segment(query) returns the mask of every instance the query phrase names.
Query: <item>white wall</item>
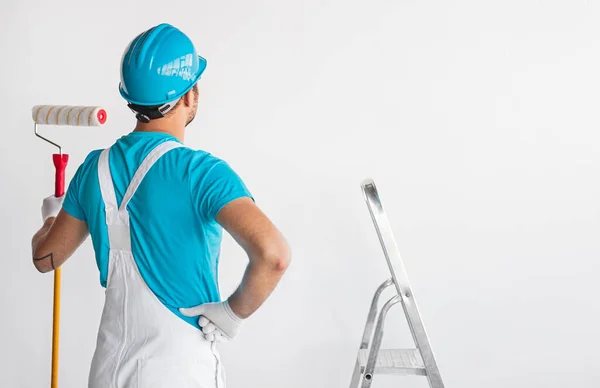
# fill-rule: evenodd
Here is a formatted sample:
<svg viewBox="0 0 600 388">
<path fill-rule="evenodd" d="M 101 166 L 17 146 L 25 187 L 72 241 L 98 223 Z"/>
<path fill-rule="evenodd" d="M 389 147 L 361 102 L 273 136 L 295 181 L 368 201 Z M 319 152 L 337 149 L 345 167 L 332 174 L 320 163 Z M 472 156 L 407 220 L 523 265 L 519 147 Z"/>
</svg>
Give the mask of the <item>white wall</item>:
<svg viewBox="0 0 600 388">
<path fill-rule="evenodd" d="M 205 149 L 229 161 L 245 179 L 260 204 L 287 236 L 293 248 L 293 264 L 273 296 L 246 326 L 238 340 L 223 347 L 230 387 L 347 387 L 368 306 L 375 287 L 387 277 L 385 263 L 358 184 L 366 177 L 375 178 L 399 245 L 447 387 L 478 388 L 533 387 L 599 387 L 600 305 L 598 301 L 600 129 L 600 3 L 580 0 L 427 1 L 423 0 L 369 1 L 212 1 L 178 2 L 115 0 L 94 3 L 71 0 L 4 0 L 0 17 L 2 124 L 4 135 L 0 151 L 3 278 L 0 284 L 0 387 L 23 388 L 49 386 L 50 367 L 52 274 L 39 275 L 30 262 L 30 238 L 40 225 L 39 206 L 53 188 L 52 147 L 33 137 L 30 109 L 35 104 L 89 104 L 106 106 L 110 118 L 104 129 L 45 128 L 44 133 L 60 141 L 71 156 L 67 179 L 91 149 L 106 147 L 132 129 L 133 118 L 117 92 L 119 60 L 126 43 L 143 29 L 163 21 L 175 24 L 190 35 L 209 65 L 201 84 L 200 111 L 185 140 L 189 146 Z M 63 268 L 60 387 L 85 387 L 103 296 L 89 240 Z M 223 292 L 226 296 L 238 283 L 246 261 L 242 251 L 226 237 L 222 272 Z M 393 311 L 384 346 L 410 345 L 400 307 Z M 427 386 L 423 379 L 376 378 L 374 387 L 420 387 Z"/>
</svg>

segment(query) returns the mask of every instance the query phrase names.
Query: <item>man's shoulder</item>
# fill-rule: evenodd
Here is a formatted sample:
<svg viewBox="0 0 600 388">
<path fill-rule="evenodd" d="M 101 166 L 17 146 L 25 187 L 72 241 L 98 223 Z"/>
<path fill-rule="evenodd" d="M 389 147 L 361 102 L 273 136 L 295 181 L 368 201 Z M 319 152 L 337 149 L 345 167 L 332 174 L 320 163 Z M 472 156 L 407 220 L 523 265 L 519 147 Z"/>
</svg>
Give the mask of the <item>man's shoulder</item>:
<svg viewBox="0 0 600 388">
<path fill-rule="evenodd" d="M 181 147 L 178 151 L 182 158 L 177 161 L 179 165 L 186 165 L 184 175 L 189 181 L 191 185 L 205 184 L 205 183 L 217 180 L 226 181 L 239 180 L 237 174 L 225 159 L 205 150 L 187 148 Z"/>
<path fill-rule="evenodd" d="M 199 149 L 195 149 L 185 146 L 183 147 L 179 147 L 176 151 L 179 156 L 187 161 L 191 169 L 209 169 L 217 165 L 226 162 L 220 158 L 205 150 Z"/>
<path fill-rule="evenodd" d="M 78 170 L 83 171 L 81 172 L 88 171 L 92 168 L 96 167 L 100 155 L 103 150 L 101 149 L 96 149 L 89 152 L 79 166 Z"/>
<path fill-rule="evenodd" d="M 95 162 L 99 159 L 101 152 L 102 154 L 103 149 L 97 149 L 90 151 L 84 160 L 83 164 L 89 164 Z"/>
</svg>

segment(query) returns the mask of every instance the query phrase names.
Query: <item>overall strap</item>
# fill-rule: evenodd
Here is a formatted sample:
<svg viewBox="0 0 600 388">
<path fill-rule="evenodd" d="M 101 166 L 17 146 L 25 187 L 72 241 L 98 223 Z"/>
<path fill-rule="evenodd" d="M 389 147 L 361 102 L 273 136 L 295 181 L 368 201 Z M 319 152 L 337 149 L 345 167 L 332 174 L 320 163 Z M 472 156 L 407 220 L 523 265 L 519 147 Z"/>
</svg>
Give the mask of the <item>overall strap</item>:
<svg viewBox="0 0 600 388">
<path fill-rule="evenodd" d="M 129 215 L 127 211 L 127 206 L 146 174 L 158 159 L 167 152 L 175 148 L 184 146 L 176 141 L 166 141 L 155 147 L 144 159 L 138 168 L 126 191 L 120 206 L 120 208 L 117 203 L 113 180 L 110 170 L 109 158 L 110 148 L 103 150 L 100 156 L 98 164 L 98 176 L 102 197 L 105 207 L 106 224 L 108 228 L 110 248 L 115 249 L 131 251 L 131 247 L 129 225 Z"/>
<path fill-rule="evenodd" d="M 158 159 L 167 152 L 175 148 L 182 147 L 182 144 L 174 141 L 166 141 L 155 147 L 146 157 L 143 161 L 134 175 L 124 195 L 119 211 L 125 212 L 128 204 L 138 188 L 146 174 Z"/>
</svg>

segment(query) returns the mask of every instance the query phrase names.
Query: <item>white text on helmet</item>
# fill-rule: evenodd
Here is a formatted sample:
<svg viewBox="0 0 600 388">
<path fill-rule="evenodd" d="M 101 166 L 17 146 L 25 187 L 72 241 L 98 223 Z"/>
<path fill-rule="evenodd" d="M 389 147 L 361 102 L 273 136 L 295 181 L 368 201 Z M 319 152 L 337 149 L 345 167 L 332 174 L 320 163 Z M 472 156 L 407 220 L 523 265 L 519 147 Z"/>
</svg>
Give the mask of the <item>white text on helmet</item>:
<svg viewBox="0 0 600 388">
<path fill-rule="evenodd" d="M 193 78 L 192 70 L 193 62 L 193 54 L 187 54 L 187 55 L 179 57 L 157 69 L 157 74 L 165 76 L 176 76 L 180 77 L 184 80 L 189 80 Z"/>
</svg>

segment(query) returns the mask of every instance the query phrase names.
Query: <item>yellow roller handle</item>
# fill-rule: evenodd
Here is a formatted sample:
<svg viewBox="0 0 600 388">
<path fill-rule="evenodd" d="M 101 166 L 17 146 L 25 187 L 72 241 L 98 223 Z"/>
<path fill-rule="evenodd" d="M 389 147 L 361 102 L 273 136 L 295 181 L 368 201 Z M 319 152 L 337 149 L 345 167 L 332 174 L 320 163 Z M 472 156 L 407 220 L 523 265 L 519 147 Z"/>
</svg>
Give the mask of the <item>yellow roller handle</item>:
<svg viewBox="0 0 600 388">
<path fill-rule="evenodd" d="M 61 276 L 61 268 L 59 267 L 54 272 L 54 289 L 53 312 L 53 320 L 52 343 L 52 361 L 51 384 L 51 388 L 58 388 L 58 364 L 59 342 L 60 307 Z"/>
<path fill-rule="evenodd" d="M 58 388 L 58 362 L 59 340 L 61 285 L 61 267 L 57 267 L 54 271 L 53 321 L 52 340 L 52 358 L 51 381 L 51 388 Z M 52 157 L 53 163 L 55 167 L 55 197 L 62 197 L 65 193 L 65 172 L 69 158 L 69 154 L 53 154 Z"/>
</svg>

